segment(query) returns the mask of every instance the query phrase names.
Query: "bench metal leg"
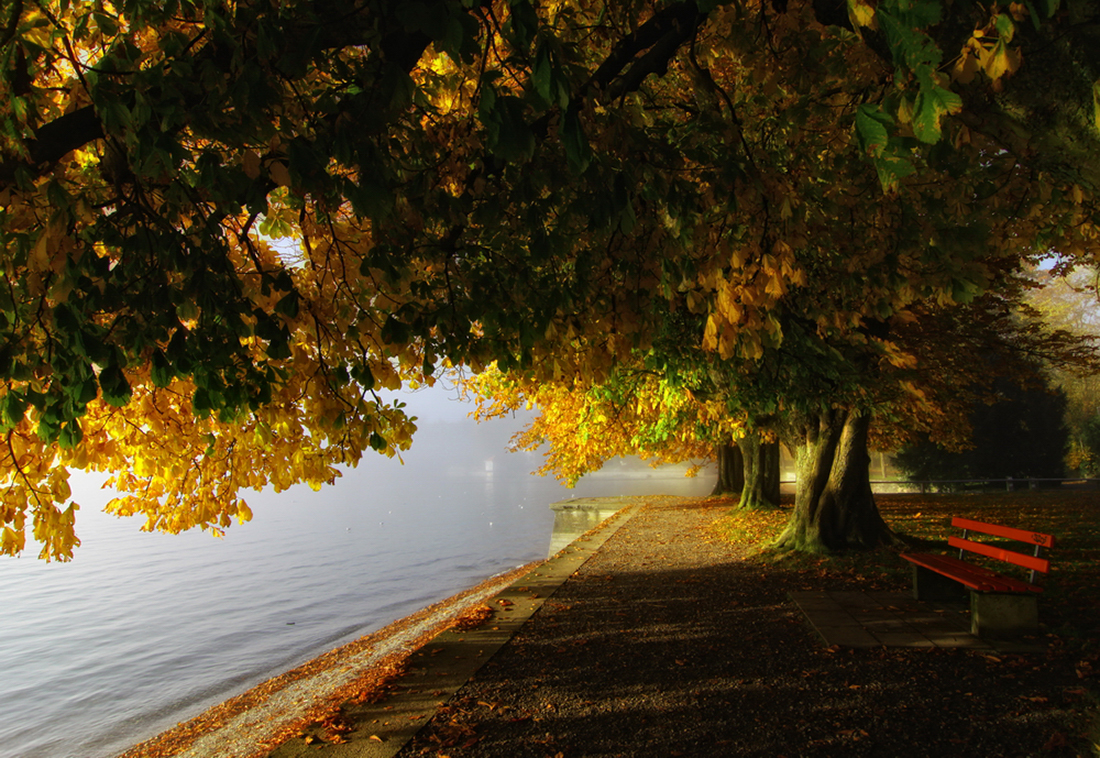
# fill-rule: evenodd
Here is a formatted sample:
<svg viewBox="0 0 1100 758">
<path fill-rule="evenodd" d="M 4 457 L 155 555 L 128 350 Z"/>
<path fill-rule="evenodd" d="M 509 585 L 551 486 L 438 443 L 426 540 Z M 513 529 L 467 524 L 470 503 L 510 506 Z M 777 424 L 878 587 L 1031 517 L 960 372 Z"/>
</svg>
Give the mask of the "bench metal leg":
<svg viewBox="0 0 1100 758">
<path fill-rule="evenodd" d="M 913 594 L 915 599 L 921 601 L 960 601 L 965 600 L 967 590 L 964 585 L 939 573 L 913 563 Z"/>
<path fill-rule="evenodd" d="M 1038 597 L 1035 593 L 1020 594 L 981 592 L 971 592 L 971 633 L 977 636 L 998 639 L 1007 639 L 1033 633 L 1038 630 Z"/>
</svg>

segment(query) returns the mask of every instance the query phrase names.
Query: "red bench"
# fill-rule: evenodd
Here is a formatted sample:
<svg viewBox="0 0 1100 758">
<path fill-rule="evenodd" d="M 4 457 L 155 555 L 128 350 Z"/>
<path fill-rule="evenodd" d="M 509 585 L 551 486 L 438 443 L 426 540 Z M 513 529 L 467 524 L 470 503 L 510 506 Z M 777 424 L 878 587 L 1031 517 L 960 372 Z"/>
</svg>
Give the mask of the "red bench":
<svg viewBox="0 0 1100 758">
<path fill-rule="evenodd" d="M 1036 631 L 1038 627 L 1038 595 L 1044 589 L 1036 583 L 1037 573 L 1049 573 L 1050 563 L 1042 552 L 1053 547 L 1055 539 L 1052 535 L 955 517 L 951 526 L 962 529 L 961 537 L 951 536 L 948 545 L 959 550 L 958 557 L 919 553 L 904 553 L 900 556 L 913 564 L 913 580 L 914 596 L 917 600 L 939 601 L 961 599 L 968 590 L 970 595 L 972 633 L 979 636 L 996 637 L 1009 637 Z M 1031 571 L 1027 581 L 1002 574 L 989 568 L 964 561 L 963 556 L 967 552 L 1007 562 Z M 1034 549 L 1031 555 L 970 539 L 972 532 L 1024 543 Z"/>
</svg>

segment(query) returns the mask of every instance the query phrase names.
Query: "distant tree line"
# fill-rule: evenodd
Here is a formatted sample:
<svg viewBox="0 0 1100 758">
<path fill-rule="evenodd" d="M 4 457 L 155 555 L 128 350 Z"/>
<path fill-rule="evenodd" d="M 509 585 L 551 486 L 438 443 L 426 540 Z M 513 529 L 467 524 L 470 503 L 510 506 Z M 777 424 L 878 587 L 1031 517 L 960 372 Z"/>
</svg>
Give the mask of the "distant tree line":
<svg viewBox="0 0 1100 758">
<path fill-rule="evenodd" d="M 979 479 L 1057 479 L 1066 475 L 1066 454 L 1069 442 L 1069 432 L 1065 422 L 1066 396 L 1062 390 L 1048 386 L 1024 388 L 1009 380 L 999 379 L 994 383 L 995 399 L 974 402 L 970 415 L 972 434 L 969 447 L 952 449 L 936 442 L 925 435 L 901 449 L 895 457 L 895 464 L 910 478 L 917 481 Z M 944 483 L 938 489 L 958 489 L 961 485 Z M 1096 423 L 1095 439 L 1100 444 L 1100 423 Z"/>
</svg>

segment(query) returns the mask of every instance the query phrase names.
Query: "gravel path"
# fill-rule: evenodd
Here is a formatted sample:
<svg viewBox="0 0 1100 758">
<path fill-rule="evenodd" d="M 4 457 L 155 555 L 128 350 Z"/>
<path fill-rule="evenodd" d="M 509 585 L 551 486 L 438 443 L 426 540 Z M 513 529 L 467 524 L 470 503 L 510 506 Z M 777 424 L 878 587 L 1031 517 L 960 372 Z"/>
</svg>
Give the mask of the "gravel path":
<svg viewBox="0 0 1100 758">
<path fill-rule="evenodd" d="M 1046 654 L 998 655 L 959 650 L 828 650 L 817 640 L 785 593 L 793 589 L 846 589 L 831 575 L 826 586 L 807 586 L 805 578 L 743 562 L 735 547 L 712 539 L 707 528 L 728 506 L 695 502 L 650 504 L 608 541 L 402 751 L 399 755 L 492 756 L 809 756 L 1090 755 L 1083 729 L 1068 709 L 1085 697 L 1070 658 L 1058 652 L 1056 637 Z"/>
</svg>

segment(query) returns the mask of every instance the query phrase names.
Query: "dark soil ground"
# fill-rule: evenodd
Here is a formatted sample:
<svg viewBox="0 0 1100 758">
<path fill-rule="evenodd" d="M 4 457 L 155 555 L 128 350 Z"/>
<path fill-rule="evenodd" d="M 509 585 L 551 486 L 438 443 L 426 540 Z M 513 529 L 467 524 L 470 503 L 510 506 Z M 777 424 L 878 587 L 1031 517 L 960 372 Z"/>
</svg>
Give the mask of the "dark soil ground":
<svg viewBox="0 0 1100 758">
<path fill-rule="evenodd" d="M 808 572 L 750 559 L 751 546 L 721 540 L 711 524 L 731 507 L 727 501 L 649 504 L 588 561 L 399 755 L 404 756 L 729 756 L 1091 756 L 1095 753 L 1098 662 L 1093 640 L 1045 632 L 1039 639 L 1044 653 L 1003 655 L 955 649 L 826 649 L 785 594 L 792 590 L 868 589 L 866 577 L 851 572 Z"/>
</svg>

